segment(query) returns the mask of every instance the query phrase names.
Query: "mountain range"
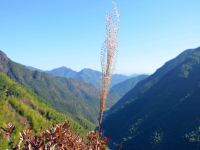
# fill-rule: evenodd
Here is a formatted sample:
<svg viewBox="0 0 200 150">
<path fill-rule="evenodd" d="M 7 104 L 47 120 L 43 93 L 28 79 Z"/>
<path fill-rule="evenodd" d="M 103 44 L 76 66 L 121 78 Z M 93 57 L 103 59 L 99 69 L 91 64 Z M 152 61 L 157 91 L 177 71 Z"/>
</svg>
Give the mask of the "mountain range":
<svg viewBox="0 0 200 150">
<path fill-rule="evenodd" d="M 139 83 L 122 98 L 107 112 L 107 116 L 104 120 L 102 126 L 106 136 L 107 136 L 113 140 L 110 144 L 111 149 L 115 149 L 121 145 L 122 149 L 131 150 L 135 149 L 138 150 L 179 150 L 177 149 L 186 150 L 199 149 L 200 123 L 200 108 L 199 110 L 200 102 L 200 48 L 187 50 L 168 62 L 160 68 L 153 74 Z"/>
<path fill-rule="evenodd" d="M 48 71 L 44 71 L 47 73 L 55 76 L 68 78 L 72 78 L 78 80 L 83 81 L 87 83 L 91 84 L 97 88 L 98 89 L 100 88 L 101 76 L 101 72 L 87 68 L 80 70 L 82 71 L 77 72 L 69 68 L 65 67 L 61 67 Z M 115 74 L 112 76 L 111 87 L 121 82 L 126 80 L 131 77 L 125 75 L 119 74 Z"/>
<path fill-rule="evenodd" d="M 85 118 L 94 123 L 96 122 L 97 118 L 98 111 L 99 105 L 99 91 L 91 85 L 81 81 L 77 81 L 77 80 L 58 77 L 55 77 L 46 73 L 38 71 L 33 71 L 29 70 L 26 66 L 16 63 L 11 60 L 1 51 L 0 54 L 0 71 L 6 74 L 12 79 L 28 88 L 42 98 L 44 102 L 50 105 L 58 110 L 58 111 L 68 113 L 75 117 L 79 118 Z"/>
<path fill-rule="evenodd" d="M 130 90 L 139 82 L 146 78 L 148 75 L 139 74 L 135 74 L 131 76 L 128 76 L 120 74 L 113 74 L 111 83 L 110 87 L 111 87 L 108 98 L 106 107 L 108 109 L 114 104 L 125 94 Z M 64 77 L 70 79 L 74 79 L 80 81 L 82 81 L 88 83 L 92 85 L 97 89 L 101 88 L 100 87 L 101 77 L 101 72 L 94 70 L 86 68 L 81 70 L 82 71 L 77 72 L 69 68 L 65 67 L 59 67 L 61 68 L 57 68 L 50 71 L 45 71 L 45 72 L 54 76 L 60 77 Z M 31 67 L 30 69 L 38 70 L 38 69 Z"/>
<path fill-rule="evenodd" d="M 58 68 L 53 70 L 56 74 L 49 73 L 48 71 L 43 71 L 39 69 L 32 67 L 28 67 L 15 62 L 9 59 L 3 51 L 0 51 L 0 71 L 8 75 L 10 78 L 23 85 L 42 98 L 43 101 L 57 110 L 61 112 L 67 113 L 71 115 L 80 121 L 86 119 L 93 123 L 97 122 L 99 106 L 99 89 L 93 85 L 95 83 L 100 82 L 101 73 L 97 71 L 90 69 L 84 69 L 80 72 L 76 72 L 72 70 L 65 67 Z M 117 92 L 120 88 L 116 88 L 116 90 L 112 90 L 114 94 L 109 96 L 108 103 L 108 108 L 110 107 L 122 97 L 119 97 L 131 88 L 131 85 L 128 89 L 127 87 L 126 90 Z M 115 84 L 120 83 L 130 77 L 121 75 L 114 75 L 114 80 L 113 80 Z M 116 96 L 116 93 L 120 94 Z"/>
<path fill-rule="evenodd" d="M 103 134 L 111 139 L 109 146 L 112 150 L 121 148 L 128 150 L 177 150 L 175 149 L 188 150 L 199 149 L 200 145 L 200 108 L 199 110 L 200 102 L 200 47 L 195 49 L 190 49 L 183 52 L 175 58 L 167 62 L 152 75 L 138 75 L 133 77 L 115 74 L 107 101 L 107 110 L 102 124 Z M 55 123 L 62 122 L 67 119 L 69 120 L 73 130 L 82 135 L 88 130 L 94 129 L 94 124 L 97 123 L 99 107 L 99 90 L 101 73 L 91 69 L 84 69 L 79 72 L 77 72 L 65 67 L 58 68 L 50 71 L 44 71 L 36 68 L 24 66 L 9 59 L 6 54 L 0 51 L 0 107 L 1 111 L 0 118 L 0 126 L 3 127 L 9 122 L 16 124 L 16 131 L 21 131 L 24 125 L 31 127 L 36 134 L 40 128 L 47 128 L 51 126 Z M 8 143 L 3 137 L 0 141 L 1 148 L 5 149 L 14 143 Z M 19 136 L 15 133 L 14 136 Z"/>
</svg>

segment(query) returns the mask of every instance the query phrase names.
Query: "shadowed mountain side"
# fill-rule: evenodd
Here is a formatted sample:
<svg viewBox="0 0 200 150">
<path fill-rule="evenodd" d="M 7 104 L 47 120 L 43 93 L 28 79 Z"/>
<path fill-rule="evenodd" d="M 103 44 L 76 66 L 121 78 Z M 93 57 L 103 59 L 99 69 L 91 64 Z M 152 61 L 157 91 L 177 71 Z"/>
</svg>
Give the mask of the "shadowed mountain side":
<svg viewBox="0 0 200 150">
<path fill-rule="evenodd" d="M 134 88 L 137 84 L 138 83 L 143 80 L 147 78 L 149 76 L 144 74 L 145 75 L 138 75 L 117 84 L 110 89 L 109 96 L 107 103 L 107 107 L 109 108 L 119 101 L 127 92 Z"/>
<path fill-rule="evenodd" d="M 124 149 L 130 150 L 134 149 L 141 150 L 172 150 L 176 149 L 187 150 L 191 150 L 196 149 L 199 143 L 198 137 L 200 136 L 199 132 L 200 122 L 200 108 L 199 110 L 200 103 L 199 98 L 200 100 L 200 48 L 187 50 L 174 59 L 168 62 L 148 78 L 141 82 L 127 94 L 113 107 L 114 111 L 108 115 L 108 116 L 104 121 L 102 126 L 105 131 L 105 135 L 112 139 L 111 147 L 113 148 L 117 144 L 122 143 Z"/>
</svg>

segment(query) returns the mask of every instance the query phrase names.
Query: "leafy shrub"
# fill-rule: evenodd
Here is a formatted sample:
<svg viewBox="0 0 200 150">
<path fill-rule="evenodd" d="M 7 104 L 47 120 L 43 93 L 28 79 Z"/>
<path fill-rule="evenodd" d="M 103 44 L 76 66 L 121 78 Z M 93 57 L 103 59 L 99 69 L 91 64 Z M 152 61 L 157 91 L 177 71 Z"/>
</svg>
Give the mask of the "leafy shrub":
<svg viewBox="0 0 200 150">
<path fill-rule="evenodd" d="M 87 134 L 87 141 L 84 141 L 79 135 L 75 134 L 71 131 L 69 122 L 64 122 L 66 123 L 58 124 L 47 130 L 43 131 L 41 131 L 38 135 L 34 135 L 32 131 L 33 130 L 27 129 L 23 130 L 20 134 L 20 139 L 17 145 L 12 148 L 14 150 L 44 150 L 48 149 L 57 150 L 57 149 L 62 150 L 106 150 L 106 143 L 110 140 L 107 138 L 99 136 L 102 135 L 97 132 L 93 131 L 92 131 Z M 9 123 L 6 128 L 3 128 L 4 135 L 6 136 L 8 141 L 12 142 L 11 135 L 15 128 L 15 126 L 10 123 Z"/>
</svg>

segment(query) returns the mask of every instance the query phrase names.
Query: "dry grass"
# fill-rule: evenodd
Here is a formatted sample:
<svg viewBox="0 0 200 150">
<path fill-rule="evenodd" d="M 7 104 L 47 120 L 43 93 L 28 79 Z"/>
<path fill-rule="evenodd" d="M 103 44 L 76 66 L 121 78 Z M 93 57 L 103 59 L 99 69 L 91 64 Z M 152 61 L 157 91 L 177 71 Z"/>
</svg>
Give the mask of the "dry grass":
<svg viewBox="0 0 200 150">
<path fill-rule="evenodd" d="M 115 4 L 113 3 L 114 4 L 114 8 L 112 12 L 109 13 L 106 17 L 106 38 L 104 42 L 103 47 L 101 51 L 101 58 L 102 76 L 101 92 L 100 97 L 100 107 L 99 122 L 98 126 L 100 131 L 100 126 L 102 121 L 103 115 L 105 108 L 106 101 L 108 93 L 114 67 L 117 51 L 118 43 L 117 36 L 118 38 L 119 22 L 119 12 Z"/>
</svg>

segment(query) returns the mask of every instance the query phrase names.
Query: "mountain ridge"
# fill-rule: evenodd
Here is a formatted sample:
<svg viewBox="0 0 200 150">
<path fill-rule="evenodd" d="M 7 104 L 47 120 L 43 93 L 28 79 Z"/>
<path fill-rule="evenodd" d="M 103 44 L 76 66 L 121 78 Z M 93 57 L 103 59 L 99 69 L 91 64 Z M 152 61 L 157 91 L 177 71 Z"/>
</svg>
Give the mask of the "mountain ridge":
<svg viewBox="0 0 200 150">
<path fill-rule="evenodd" d="M 2 50 L 0 53 L 0 71 L 5 73 L 11 78 L 30 89 L 39 96 L 43 98 L 44 101 L 55 108 L 59 111 L 69 113 L 75 117 L 86 118 L 92 122 L 95 123 L 97 119 L 98 114 L 99 98 L 98 90 L 91 85 L 84 82 L 73 79 L 62 78 L 60 77 L 55 77 L 46 73 L 38 71 L 33 71 L 29 70 L 26 66 L 16 63 L 9 59 Z"/>
<path fill-rule="evenodd" d="M 58 67 L 60 68 L 51 69 L 53 70 L 45 71 L 45 72 L 53 75 L 56 76 L 68 78 L 72 78 L 83 81 L 87 83 L 89 83 L 93 85 L 94 86 L 99 89 L 100 87 L 101 72 L 99 71 L 88 68 L 83 68 L 83 69 L 79 71 L 75 71 L 69 68 L 65 67 Z M 111 85 L 111 87 L 123 81 L 124 81 L 130 77 L 125 75 L 119 74 L 114 74 L 112 78 Z"/>
<path fill-rule="evenodd" d="M 190 53 L 192 53 L 195 49 L 188 49 L 184 51 L 176 57 L 168 61 L 161 67 L 156 70 L 155 73 L 150 76 L 146 79 L 142 81 L 133 88 L 130 92 L 133 95 L 143 94 L 146 91 L 153 85 L 159 81 L 166 73 L 172 69 L 177 65 L 182 63 L 186 58 L 190 57 Z M 118 101 L 118 103 L 113 106 L 109 113 L 115 112 L 116 110 L 125 105 L 125 103 L 129 103 L 131 102 L 123 99 L 128 99 L 125 97 L 129 95 L 128 93 L 121 99 L 123 100 Z M 134 96 L 133 97 L 133 99 L 131 101 L 134 101 L 135 100 Z M 196 49 L 200 49 L 200 47 L 196 48 Z"/>
<path fill-rule="evenodd" d="M 111 148 L 114 148 L 116 144 L 122 144 L 124 149 L 130 149 L 135 148 L 139 150 L 143 150 L 147 149 L 152 150 L 169 150 L 180 149 L 184 150 L 195 149 L 198 144 L 196 137 L 199 137 L 200 117 L 200 111 L 199 107 L 200 103 L 200 85 L 199 87 L 200 79 L 200 48 L 196 48 L 185 51 L 175 58 L 168 62 L 148 78 L 142 81 L 126 95 L 121 100 L 126 102 L 115 104 L 117 105 L 122 104 L 123 106 L 118 108 L 118 109 L 107 116 L 104 121 L 102 127 L 105 131 L 105 135 L 112 139 Z M 149 84 L 152 79 L 153 84 L 150 84 L 148 88 L 141 92 L 136 91 L 147 83 Z"/>
</svg>

